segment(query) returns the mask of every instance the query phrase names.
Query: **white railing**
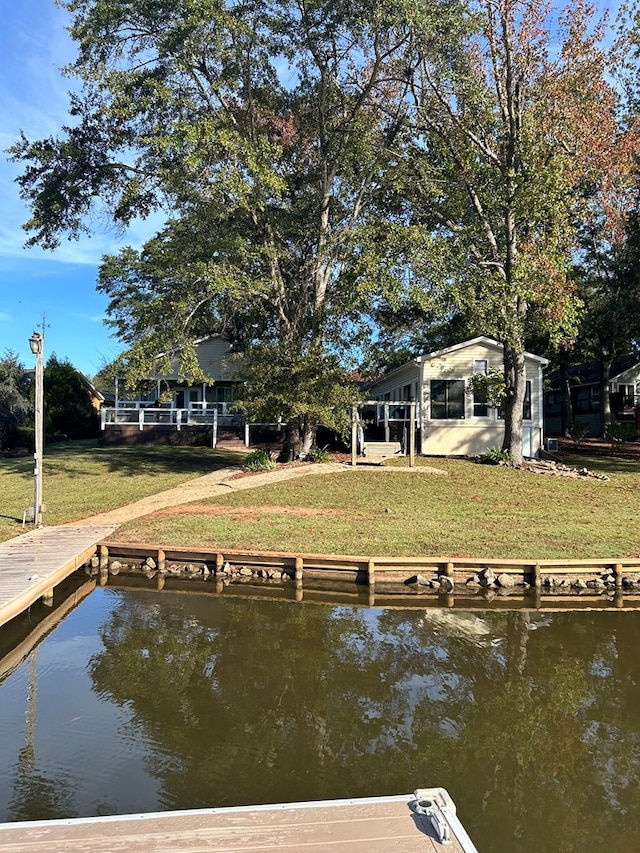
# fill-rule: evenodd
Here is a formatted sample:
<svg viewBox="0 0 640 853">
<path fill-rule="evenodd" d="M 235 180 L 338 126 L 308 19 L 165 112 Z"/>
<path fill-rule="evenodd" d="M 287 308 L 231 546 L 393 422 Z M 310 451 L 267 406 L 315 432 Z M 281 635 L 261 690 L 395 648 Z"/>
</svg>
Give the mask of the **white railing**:
<svg viewBox="0 0 640 853">
<path fill-rule="evenodd" d="M 137 424 L 141 431 L 146 427 L 161 426 L 167 426 L 180 430 L 183 425 L 226 425 L 232 423 L 241 423 L 242 417 L 229 411 L 231 404 L 221 403 L 191 402 L 188 408 L 177 408 L 170 404 L 157 406 L 144 401 L 119 401 L 118 407 L 106 407 L 101 410 L 101 429 L 105 429 L 107 425 L 124 424 Z M 132 405 L 124 406 L 123 402 L 128 402 Z"/>
</svg>

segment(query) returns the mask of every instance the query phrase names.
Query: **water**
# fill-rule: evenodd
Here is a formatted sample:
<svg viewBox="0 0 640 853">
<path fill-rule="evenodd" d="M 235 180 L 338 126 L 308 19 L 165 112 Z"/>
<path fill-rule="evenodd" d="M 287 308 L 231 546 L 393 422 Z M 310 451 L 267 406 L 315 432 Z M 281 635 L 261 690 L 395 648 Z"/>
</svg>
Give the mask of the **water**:
<svg viewBox="0 0 640 853">
<path fill-rule="evenodd" d="M 361 609 L 240 598 L 105 588 L 94 591 L 0 685 L 0 819 L 6 821 L 401 793 L 425 786 L 446 786 L 456 803 L 461 819 L 480 850 L 493 853 L 640 849 L 639 775 L 640 771 L 640 612 L 526 613 Z"/>
</svg>

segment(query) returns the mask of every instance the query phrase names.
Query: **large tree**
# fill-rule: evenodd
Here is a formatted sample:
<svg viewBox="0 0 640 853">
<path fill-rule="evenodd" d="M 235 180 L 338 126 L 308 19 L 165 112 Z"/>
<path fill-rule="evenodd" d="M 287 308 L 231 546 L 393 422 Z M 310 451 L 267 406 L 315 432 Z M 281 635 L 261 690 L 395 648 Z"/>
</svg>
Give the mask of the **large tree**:
<svg viewBox="0 0 640 853">
<path fill-rule="evenodd" d="M 619 92 L 609 80 L 609 56 L 601 44 L 606 27 L 594 21 L 592 8 L 577 0 L 556 18 L 546 6 L 527 0 L 474 0 L 463 5 L 467 14 L 450 15 L 441 31 L 439 50 L 433 50 L 432 33 L 416 12 L 415 30 L 419 59 L 411 77 L 415 119 L 412 135 L 413 152 L 402 193 L 411 185 L 415 204 L 410 215 L 425 229 L 420 254 L 422 269 L 414 288 L 426 305 L 435 300 L 448 309 L 454 308 L 504 345 L 505 415 L 505 446 L 516 464 L 522 460 L 522 417 L 525 382 L 524 350 L 532 336 L 543 337 L 552 345 L 571 339 L 576 330 L 577 302 L 570 272 L 575 256 L 579 227 L 585 220 L 602 215 L 604 198 L 619 174 L 619 161 L 628 157 L 638 139 L 633 124 L 625 123 L 619 109 Z"/>
<path fill-rule="evenodd" d="M 82 83 L 71 104 L 72 122 L 59 137 L 32 142 L 23 137 L 12 154 L 26 165 L 19 182 L 34 214 L 26 226 L 31 242 L 54 248 L 64 233 L 74 236 L 88 228 L 98 208 L 124 226 L 137 216 L 165 209 L 167 221 L 140 251 L 128 248 L 103 263 L 99 287 L 110 297 L 109 314 L 121 339 L 130 345 L 130 375 L 144 374 L 157 352 L 180 353 L 182 373 L 198 378 L 191 341 L 204 332 L 223 331 L 255 368 L 268 351 L 272 366 L 295 364 L 287 385 L 287 407 L 296 451 L 310 445 L 318 418 L 327 419 L 345 403 L 346 374 L 336 375 L 336 356 L 344 358 L 359 334 L 357 306 L 363 283 L 353 281 L 351 258 L 366 254 L 368 234 L 361 228 L 372 192 L 377 189 L 406 111 L 409 81 L 397 72 L 410 45 L 409 29 L 390 3 L 292 0 L 241 3 L 216 0 L 62 0 L 72 17 L 71 33 L 80 48 L 77 60 L 67 71 Z M 274 417 L 262 389 L 248 384 L 245 402 L 254 415 Z M 317 383 L 319 399 L 308 380 L 309 369 L 330 372 L 336 381 Z M 264 382 L 265 370 L 252 371 Z"/>
</svg>

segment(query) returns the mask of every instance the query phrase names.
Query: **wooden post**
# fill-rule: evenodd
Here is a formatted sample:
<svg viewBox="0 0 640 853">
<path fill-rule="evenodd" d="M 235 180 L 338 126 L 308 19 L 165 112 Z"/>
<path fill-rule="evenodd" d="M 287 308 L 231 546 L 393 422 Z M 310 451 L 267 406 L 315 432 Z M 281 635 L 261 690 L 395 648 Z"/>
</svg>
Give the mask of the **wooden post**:
<svg viewBox="0 0 640 853">
<path fill-rule="evenodd" d="M 109 574 L 108 571 L 108 567 L 104 566 L 99 569 L 99 585 L 102 587 L 106 586 L 108 582 L 108 578 Z"/>
<path fill-rule="evenodd" d="M 216 449 L 217 441 L 218 414 L 217 406 L 216 406 L 213 413 L 212 434 L 212 448 Z"/>
<path fill-rule="evenodd" d="M 622 570 L 623 572 L 622 564 L 618 563 L 614 565 L 614 572 L 615 588 L 622 588 Z"/>
<path fill-rule="evenodd" d="M 445 576 L 452 578 L 454 575 L 454 563 L 450 561 L 446 563 L 445 570 Z"/>
<path fill-rule="evenodd" d="M 107 545 L 100 545 L 99 550 L 99 570 L 107 569 L 108 567 L 109 551 Z"/>
<path fill-rule="evenodd" d="M 416 404 L 415 399 L 411 398 L 409 409 L 410 410 L 409 423 L 409 462 L 411 469 L 415 464 L 415 438 Z"/>
<path fill-rule="evenodd" d="M 296 590 L 301 591 L 303 587 L 303 559 L 300 557 L 295 557 L 295 582 Z"/>
<path fill-rule="evenodd" d="M 373 560 L 368 560 L 368 582 L 370 591 L 375 591 L 375 564 Z"/>
<path fill-rule="evenodd" d="M 216 560 L 215 564 L 216 568 L 216 575 L 218 575 L 224 564 L 224 555 L 221 553 L 217 553 L 216 556 Z"/>
<path fill-rule="evenodd" d="M 535 563 L 533 567 L 533 586 L 536 590 L 540 589 L 542 584 L 541 575 L 541 568 L 539 563 Z"/>
<path fill-rule="evenodd" d="M 356 406 L 352 407 L 351 428 L 351 464 L 354 468 L 357 464 L 357 411 Z"/>
<path fill-rule="evenodd" d="M 156 576 L 156 582 L 157 588 L 159 591 L 164 589 L 166 581 L 165 575 L 163 574 L 158 573 Z"/>
<path fill-rule="evenodd" d="M 160 573 L 164 574 L 166 566 L 166 555 L 164 550 L 158 548 L 157 555 L 157 568 Z"/>
</svg>

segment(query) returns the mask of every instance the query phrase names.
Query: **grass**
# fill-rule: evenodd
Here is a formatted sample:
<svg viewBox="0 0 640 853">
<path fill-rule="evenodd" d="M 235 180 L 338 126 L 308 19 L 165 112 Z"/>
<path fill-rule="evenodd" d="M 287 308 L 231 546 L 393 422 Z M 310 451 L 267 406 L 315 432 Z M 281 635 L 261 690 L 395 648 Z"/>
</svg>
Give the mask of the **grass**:
<svg viewBox="0 0 640 853">
<path fill-rule="evenodd" d="M 370 555 L 434 555 L 527 558 L 591 558 L 640 555 L 640 539 L 637 523 L 637 497 L 640 491 L 640 462 L 582 456 L 565 460 L 569 464 L 609 474 L 610 481 L 556 477 L 450 459 L 425 460 L 447 472 L 447 476 L 402 472 L 359 471 L 300 478 L 212 499 L 204 503 L 163 512 L 127 524 L 118 530 L 118 539 L 178 546 L 231 547 L 307 552 Z"/>
<path fill-rule="evenodd" d="M 118 539 L 168 545 L 241 548 L 369 555 L 418 555 L 535 558 L 571 557 L 600 558 L 640 554 L 640 537 L 637 524 L 637 498 L 640 493 L 640 460 L 582 456 L 566 459 L 567 464 L 609 474 L 610 481 L 553 477 L 452 459 L 422 460 L 447 472 L 447 476 L 402 471 L 403 459 L 393 471 L 361 470 L 305 477 L 242 491 L 138 519 L 118 528 Z M 71 442 L 46 448 L 44 480 L 45 523 L 53 524 L 70 521 L 123 505 L 224 466 L 241 462 L 243 454 L 206 448 L 173 447 L 105 448 L 94 442 Z M 22 512 L 33 500 L 32 459 L 0 460 L 0 540 L 22 533 Z"/>
<path fill-rule="evenodd" d="M 49 445 L 45 450 L 43 473 L 43 501 L 45 505 L 45 524 L 55 524 L 71 521 L 121 506 L 222 467 L 241 463 L 245 454 L 202 447 L 102 447 L 95 441 L 76 441 Z M 22 532 L 22 518 L 24 510 L 33 504 L 33 461 L 31 457 L 18 459 L 0 459 L 0 542 Z"/>
</svg>

